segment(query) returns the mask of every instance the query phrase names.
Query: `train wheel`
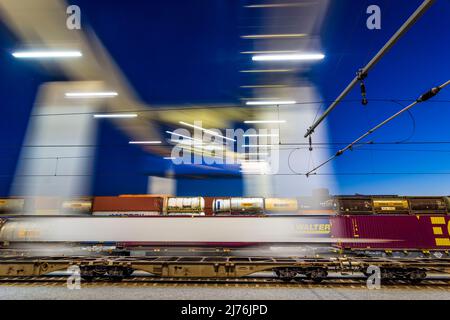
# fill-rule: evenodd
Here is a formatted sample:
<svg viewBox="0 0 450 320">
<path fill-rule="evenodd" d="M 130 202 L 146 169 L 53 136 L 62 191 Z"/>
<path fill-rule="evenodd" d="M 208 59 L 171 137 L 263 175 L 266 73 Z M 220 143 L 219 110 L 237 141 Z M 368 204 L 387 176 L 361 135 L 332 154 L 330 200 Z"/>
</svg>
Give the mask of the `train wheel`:
<svg viewBox="0 0 450 320">
<path fill-rule="evenodd" d="M 131 273 L 134 271 L 130 268 L 118 267 L 113 267 L 115 268 L 110 268 L 107 272 L 107 273 L 109 280 L 114 281 L 122 281 L 124 277 L 131 275 Z"/>
<path fill-rule="evenodd" d="M 323 280 L 327 278 L 328 274 L 327 270 L 322 268 L 317 268 L 319 269 L 314 269 L 309 271 L 306 275 L 308 279 L 312 280 L 313 282 L 318 283 L 322 282 Z"/>
<path fill-rule="evenodd" d="M 409 273 L 408 275 L 408 279 L 413 283 L 419 283 L 426 278 L 427 275 L 425 271 L 418 269 L 419 270 L 414 270 Z"/>
<path fill-rule="evenodd" d="M 84 279 L 84 281 L 89 283 L 93 281 L 94 277 L 92 276 L 82 276 L 83 277 L 81 277 L 83 281 Z"/>
<path fill-rule="evenodd" d="M 282 281 L 289 282 L 297 275 L 297 271 L 286 268 L 287 269 L 279 269 L 275 270 L 275 272 L 276 276 L 282 280 Z"/>
<path fill-rule="evenodd" d="M 87 267 L 81 267 L 80 270 L 81 277 L 84 281 L 88 282 L 92 282 L 95 276 L 94 269 Z"/>
<path fill-rule="evenodd" d="M 127 277 L 131 276 L 134 271 L 134 269 L 130 268 L 124 268 L 124 276 Z"/>
</svg>

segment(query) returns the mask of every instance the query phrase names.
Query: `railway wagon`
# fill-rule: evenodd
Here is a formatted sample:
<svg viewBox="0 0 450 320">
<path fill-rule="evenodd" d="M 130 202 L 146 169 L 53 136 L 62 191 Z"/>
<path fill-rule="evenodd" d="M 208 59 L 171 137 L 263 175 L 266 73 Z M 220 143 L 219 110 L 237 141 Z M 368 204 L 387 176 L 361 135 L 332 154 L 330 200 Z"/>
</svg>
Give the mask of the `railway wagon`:
<svg viewBox="0 0 450 320">
<path fill-rule="evenodd" d="M 275 217 L 271 218 L 259 217 L 209 217 L 205 216 L 193 217 L 151 216 L 147 217 L 59 217 L 13 218 L 3 220 L 3 225 L 0 229 L 0 246 L 12 246 L 16 244 L 24 243 L 28 246 L 34 244 L 44 245 L 52 243 L 91 244 L 109 244 L 127 247 L 151 245 L 166 246 L 215 246 L 226 247 L 245 246 L 265 244 L 283 244 L 328 243 L 332 242 L 330 219 L 325 217 Z"/>
<path fill-rule="evenodd" d="M 444 215 L 397 215 L 353 215 L 341 216 L 333 221 L 332 236 L 338 238 L 345 239 L 345 243 L 338 243 L 338 246 L 343 249 L 356 250 L 369 250 L 398 251 L 402 250 L 413 251 L 417 250 L 422 251 L 430 250 L 437 251 L 446 251 L 450 249 L 450 216 Z M 372 239 L 376 241 L 360 241 L 364 239 Z"/>
<path fill-rule="evenodd" d="M 326 244 L 347 251 L 401 251 L 446 251 L 450 249 L 450 216 L 442 215 L 423 215 L 419 216 L 405 215 L 378 216 L 360 215 L 350 216 L 341 215 L 339 216 L 287 216 L 277 217 L 243 216 L 239 217 L 227 216 L 199 216 L 194 218 L 181 216 L 113 217 L 31 217 L 3 219 L 0 226 L 0 246 L 12 246 L 16 243 L 45 245 L 51 243 L 92 244 L 109 244 L 127 247 L 151 245 L 164 246 L 195 246 L 206 247 L 211 246 L 230 247 L 275 244 L 281 246 L 297 244 Z"/>
</svg>

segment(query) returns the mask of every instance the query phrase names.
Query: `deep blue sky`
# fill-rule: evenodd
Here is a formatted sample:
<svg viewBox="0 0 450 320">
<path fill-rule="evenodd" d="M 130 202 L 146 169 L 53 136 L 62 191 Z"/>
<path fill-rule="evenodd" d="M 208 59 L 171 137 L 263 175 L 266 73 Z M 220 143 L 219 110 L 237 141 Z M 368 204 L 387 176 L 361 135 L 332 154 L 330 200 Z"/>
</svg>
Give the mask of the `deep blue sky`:
<svg viewBox="0 0 450 320">
<path fill-rule="evenodd" d="M 249 55 L 240 55 L 241 43 L 239 37 L 244 30 L 246 13 L 241 5 L 250 2 L 223 0 L 129 1 L 125 2 L 101 0 L 93 1 L 71 1 L 82 9 L 82 23 L 91 26 L 141 98 L 150 104 L 213 102 L 237 103 L 242 94 L 239 88 L 241 79 L 238 71 L 251 63 Z M 450 105 L 450 87 L 432 101 L 412 109 L 415 126 L 409 115 L 405 114 L 378 132 L 370 139 L 378 143 L 391 143 L 408 139 L 406 144 L 399 145 L 385 144 L 366 146 L 345 155 L 319 173 L 336 173 L 340 193 L 450 194 Z M 358 102 L 343 102 L 328 118 L 331 142 L 349 142 L 400 108 L 397 103 L 370 99 L 392 100 L 397 99 L 406 104 L 431 87 L 450 79 L 450 1 L 439 0 L 398 43 L 372 71 L 366 81 L 370 104 L 363 108 Z M 326 59 L 314 67 L 309 75 L 325 100 L 333 100 L 353 77 L 355 72 L 369 60 L 422 1 L 412 0 L 333 0 L 325 19 L 321 32 L 322 46 Z M 13 59 L 9 53 L 21 43 L 0 23 L 0 145 L 0 196 L 8 192 L 31 108 L 39 85 L 49 80 L 65 80 L 60 75 L 48 73 L 37 65 Z M 97 167 L 94 188 L 96 194 L 137 193 L 146 191 L 146 178 L 141 171 L 164 172 L 167 168 L 163 161 L 129 146 L 128 152 L 99 149 L 97 153 Z M 213 189 L 218 194 L 241 193 L 240 179 L 223 179 L 216 178 L 207 181 L 183 179 L 178 186 L 181 194 L 211 194 Z M 369 4 L 378 4 L 382 11 L 382 30 L 368 30 L 365 26 L 366 17 L 365 10 Z M 109 140 L 122 141 L 126 145 L 127 138 L 105 122 L 98 136 L 99 144 Z M 101 174 L 126 168 L 130 163 L 139 168 L 139 172 L 132 171 L 120 177 Z M 346 99 L 359 100 L 359 93 L 356 88 Z M 439 144 L 417 144 L 417 142 L 443 142 Z"/>
</svg>

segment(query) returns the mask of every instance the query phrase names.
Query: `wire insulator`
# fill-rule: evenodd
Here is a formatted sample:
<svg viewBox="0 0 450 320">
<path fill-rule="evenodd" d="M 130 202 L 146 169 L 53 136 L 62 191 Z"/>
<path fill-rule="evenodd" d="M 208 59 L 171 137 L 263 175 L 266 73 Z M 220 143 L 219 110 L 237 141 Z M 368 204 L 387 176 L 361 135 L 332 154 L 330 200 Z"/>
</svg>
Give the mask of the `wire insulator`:
<svg viewBox="0 0 450 320">
<path fill-rule="evenodd" d="M 310 135 L 309 138 L 309 151 L 312 151 L 313 150 L 312 145 L 312 139 Z"/>
<path fill-rule="evenodd" d="M 416 101 L 418 102 L 422 102 L 428 100 L 438 94 L 441 89 L 440 87 L 434 87 L 420 96 Z"/>
<path fill-rule="evenodd" d="M 361 101 L 362 105 L 367 105 L 368 103 L 368 101 L 366 97 L 366 89 L 365 85 L 363 81 L 360 82 L 360 87 L 361 91 L 362 99 Z"/>
<path fill-rule="evenodd" d="M 366 97 L 366 89 L 365 85 L 364 80 L 367 76 L 367 73 L 365 73 L 364 74 L 363 69 L 359 69 L 357 73 L 357 78 L 360 82 L 360 87 L 362 99 L 361 101 L 362 105 L 367 105 L 368 103 L 368 101 Z"/>
</svg>

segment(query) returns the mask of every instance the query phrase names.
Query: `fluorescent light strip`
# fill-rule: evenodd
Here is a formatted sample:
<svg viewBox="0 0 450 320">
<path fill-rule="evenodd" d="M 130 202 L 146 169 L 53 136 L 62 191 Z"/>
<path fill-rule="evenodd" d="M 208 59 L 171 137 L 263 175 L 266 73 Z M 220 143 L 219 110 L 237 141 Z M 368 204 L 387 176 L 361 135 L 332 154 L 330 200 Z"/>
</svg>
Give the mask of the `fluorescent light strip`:
<svg viewBox="0 0 450 320">
<path fill-rule="evenodd" d="M 221 159 L 223 158 L 215 155 L 211 152 L 206 151 L 200 148 L 192 147 L 183 147 L 183 149 L 185 149 L 195 154 L 196 154 L 209 157 Z"/>
<path fill-rule="evenodd" d="M 179 135 L 180 136 L 185 137 L 183 138 L 189 139 L 189 141 L 183 140 L 179 140 L 173 139 L 169 140 L 172 142 L 189 145 L 189 146 L 193 145 L 200 146 L 205 145 L 205 143 L 199 140 L 195 141 L 187 136 Z M 175 135 L 177 135 L 176 133 Z"/>
<path fill-rule="evenodd" d="M 163 142 L 159 141 L 129 141 L 129 144 L 160 144 Z"/>
<path fill-rule="evenodd" d="M 282 101 L 284 100 L 277 101 L 275 100 L 273 101 L 248 101 L 247 100 L 246 105 L 289 105 L 296 104 L 296 101 L 286 100 Z"/>
<path fill-rule="evenodd" d="M 12 55 L 16 58 L 64 58 L 81 57 L 83 54 L 79 51 L 16 51 L 18 52 L 13 52 Z"/>
<path fill-rule="evenodd" d="M 171 131 L 166 131 L 166 133 L 171 134 L 173 135 L 182 137 L 188 139 L 196 141 L 203 143 L 203 141 L 199 139 L 194 138 L 184 135 L 175 133 Z"/>
<path fill-rule="evenodd" d="M 174 160 L 177 158 L 175 157 L 163 157 L 163 159 L 168 160 Z"/>
<path fill-rule="evenodd" d="M 303 61 L 320 60 L 324 59 L 325 55 L 319 53 L 317 54 L 276 54 L 258 55 L 254 55 L 252 58 L 253 61 Z"/>
<path fill-rule="evenodd" d="M 244 51 L 239 53 L 244 54 L 281 54 L 294 53 L 298 53 L 298 51 L 294 50 L 273 50 L 271 51 Z"/>
<path fill-rule="evenodd" d="M 258 35 L 245 35 L 241 36 L 241 38 L 246 39 L 284 39 L 299 38 L 303 38 L 307 36 L 307 34 L 262 34 Z"/>
<path fill-rule="evenodd" d="M 270 100 L 280 100 L 280 98 L 276 97 L 250 97 L 248 98 L 240 98 L 240 100 L 245 101 L 253 101 Z"/>
<path fill-rule="evenodd" d="M 187 123 L 182 121 L 179 121 L 179 123 L 184 125 L 198 129 L 203 131 L 211 135 L 220 137 L 227 140 L 232 141 L 236 141 L 235 139 L 229 138 L 222 135 L 218 134 L 215 132 L 211 130 L 205 129 L 199 126 L 192 124 Z"/>
<path fill-rule="evenodd" d="M 138 116 L 138 115 L 133 113 L 131 114 L 121 113 L 123 114 L 120 113 L 116 114 L 96 114 L 92 116 L 95 118 L 134 118 Z"/>
<path fill-rule="evenodd" d="M 312 4 L 312 2 L 308 3 L 283 3 L 265 4 L 261 4 L 249 5 L 243 6 L 246 8 L 277 8 L 294 7 L 298 7 L 307 6 Z"/>
<path fill-rule="evenodd" d="M 284 123 L 287 121 L 285 120 L 247 120 L 243 122 L 249 124 L 268 123 Z"/>
<path fill-rule="evenodd" d="M 244 134 L 243 137 L 277 137 L 280 135 L 278 134 Z"/>
<path fill-rule="evenodd" d="M 116 92 L 69 92 L 64 95 L 68 98 L 87 98 L 106 97 L 114 97 L 118 95 L 118 93 Z"/>
<path fill-rule="evenodd" d="M 197 148 L 200 148 L 208 150 L 223 150 L 224 145 L 217 144 L 217 145 L 212 144 L 208 144 L 196 142 L 191 140 L 190 141 L 186 141 L 182 140 L 180 141 L 171 139 L 170 141 L 173 142 L 183 144 L 189 146 L 187 147 L 191 147 L 193 146 Z"/>
<path fill-rule="evenodd" d="M 243 85 L 239 87 L 241 88 L 283 88 L 288 86 L 286 85 L 280 85 L 275 84 L 271 85 Z"/>
<path fill-rule="evenodd" d="M 244 73 L 275 73 L 288 72 L 292 72 L 295 70 L 293 69 L 258 69 L 260 70 L 257 69 L 253 70 L 242 70 L 239 72 Z"/>
</svg>

